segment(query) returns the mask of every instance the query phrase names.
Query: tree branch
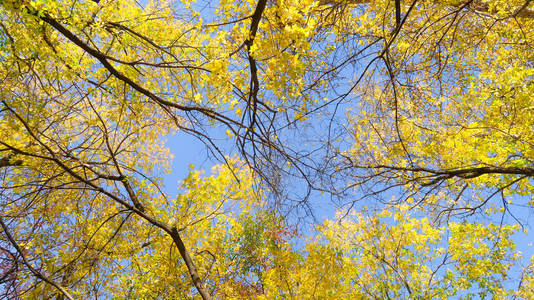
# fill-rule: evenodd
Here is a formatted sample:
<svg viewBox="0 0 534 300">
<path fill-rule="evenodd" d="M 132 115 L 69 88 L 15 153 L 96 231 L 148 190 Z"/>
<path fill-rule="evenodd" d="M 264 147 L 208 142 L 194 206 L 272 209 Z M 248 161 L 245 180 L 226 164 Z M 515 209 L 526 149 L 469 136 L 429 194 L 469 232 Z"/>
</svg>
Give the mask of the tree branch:
<svg viewBox="0 0 534 300">
<path fill-rule="evenodd" d="M 0 169 L 2 168 L 14 166 L 21 166 L 22 164 L 22 160 L 12 160 L 13 156 L 14 155 L 8 155 L 8 156 L 0 158 Z"/>
<path fill-rule="evenodd" d="M 23 262 L 34 275 L 40 279 L 53 286 L 63 294 L 67 298 L 70 300 L 74 300 L 74 298 L 69 294 L 65 288 L 43 274 L 32 266 L 25 256 L 24 253 L 11 234 L 8 229 L 7 225 L 6 225 L 3 220 L 0 216 L 0 225 L 9 241 L 16 250 L 21 257 Z"/>
<path fill-rule="evenodd" d="M 453 169 L 435 169 L 420 167 L 400 167 L 384 165 L 366 166 L 354 166 L 352 167 L 370 169 L 384 169 L 408 172 L 422 172 L 427 173 L 434 177 L 436 177 L 430 181 L 421 185 L 428 186 L 433 185 L 440 181 L 453 178 L 455 177 L 465 179 L 472 179 L 486 174 L 507 175 L 520 175 L 528 177 L 534 177 L 534 167 L 498 167 L 494 166 Z"/>
</svg>

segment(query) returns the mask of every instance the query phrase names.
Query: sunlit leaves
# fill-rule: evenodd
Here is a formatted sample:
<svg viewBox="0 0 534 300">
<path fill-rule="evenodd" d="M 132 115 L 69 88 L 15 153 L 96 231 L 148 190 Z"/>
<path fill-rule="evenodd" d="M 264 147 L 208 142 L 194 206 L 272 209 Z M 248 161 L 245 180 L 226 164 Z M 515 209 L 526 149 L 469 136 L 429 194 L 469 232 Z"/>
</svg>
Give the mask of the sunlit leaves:
<svg viewBox="0 0 534 300">
<path fill-rule="evenodd" d="M 326 221 L 324 225 L 320 226 L 318 239 L 306 247 L 292 272 L 297 274 L 295 287 L 299 288 L 297 295 L 328 295 L 332 297 L 411 298 L 436 298 L 445 299 L 456 296 L 481 295 L 500 297 L 507 295 L 503 283 L 511 266 L 518 257 L 510 237 L 517 230 L 517 226 L 500 226 L 492 224 L 481 224 L 451 223 L 447 226 L 437 227 L 429 222 L 427 218 L 413 217 L 405 205 L 395 209 L 381 211 L 377 214 L 352 213 L 348 216 L 339 215 L 340 221 Z M 326 282 L 330 285 L 317 289 L 311 288 Z M 319 269 L 325 264 L 324 270 Z"/>
<path fill-rule="evenodd" d="M 13 242 L 2 235 L 4 270 L 17 268 L 12 285 L 18 288 L 11 295 L 33 298 L 58 298 L 58 291 L 32 270 L 31 265 L 78 297 L 195 298 L 205 289 L 215 298 L 419 298 L 531 296 L 532 268 L 523 270 L 524 283 L 515 293 L 506 282 L 513 266 L 520 258 L 511 239 L 519 227 L 469 217 L 482 210 L 489 219 L 506 210 L 510 195 L 532 195 L 533 187 L 526 170 L 532 169 L 533 70 L 532 65 L 533 21 L 520 11 L 523 1 L 432 1 L 402 2 L 401 11 L 392 10 L 394 1 L 267 1 L 261 15 L 253 17 L 257 1 L 222 1 L 203 7 L 190 1 L 35 1 L 3 1 L 0 13 L 0 148 L 2 164 L 1 217 L 14 237 Z M 314 230 L 292 225 L 292 211 L 284 211 L 291 193 L 279 190 L 292 168 L 306 180 L 311 192 L 297 205 L 308 205 L 315 188 L 339 198 L 340 206 L 352 201 L 354 209 L 340 213 Z M 176 187 L 163 187 L 161 176 L 170 171 L 172 155 L 163 138 L 174 132 L 191 134 L 201 139 L 223 163 L 207 174 L 192 167 L 173 197 Z M 403 195 L 392 205 L 374 203 L 378 212 L 359 211 L 353 187 L 363 183 L 372 186 L 367 195 L 380 196 L 380 192 L 395 187 Z M 210 133 L 223 128 L 243 158 L 229 158 Z M 312 138 L 314 150 L 307 149 L 306 130 L 329 127 Z M 396 22 L 395 13 L 402 13 L 402 24 Z M 251 21 L 259 23 L 257 30 L 251 30 Z"/>
<path fill-rule="evenodd" d="M 522 168 L 531 168 L 533 159 L 531 154 L 532 128 L 532 54 L 528 49 L 533 41 L 532 18 L 511 18 L 509 14 L 522 7 L 520 2 L 487 1 L 488 5 L 475 1 L 471 10 L 461 6 L 461 2 L 439 3 L 433 0 L 416 4 L 398 35 L 387 49 L 387 57 L 383 57 L 384 65 L 378 66 L 373 87 L 362 86 L 357 94 L 362 98 L 361 111 L 349 114 L 350 121 L 353 125 L 354 146 L 350 153 L 358 165 L 379 165 L 400 168 L 395 171 L 400 182 L 409 182 L 408 187 L 416 181 L 424 185 L 431 182 L 423 178 L 430 174 L 409 171 L 419 167 L 442 170 L 464 169 L 481 167 Z M 465 181 L 460 177 L 453 177 L 444 184 L 452 190 L 460 190 L 466 184 L 475 189 L 496 187 L 524 195 L 532 190 L 525 187 L 520 175 L 506 175 L 496 172 L 485 176 L 474 176 Z M 373 28 L 373 23 L 357 17 L 363 24 L 363 28 Z"/>
</svg>

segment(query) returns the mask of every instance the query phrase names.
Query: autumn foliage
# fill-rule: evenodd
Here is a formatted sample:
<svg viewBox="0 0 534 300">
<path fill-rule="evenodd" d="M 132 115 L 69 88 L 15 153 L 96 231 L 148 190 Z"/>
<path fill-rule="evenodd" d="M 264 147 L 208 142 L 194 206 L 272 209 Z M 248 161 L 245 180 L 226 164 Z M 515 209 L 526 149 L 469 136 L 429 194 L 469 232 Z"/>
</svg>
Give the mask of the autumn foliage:
<svg viewBox="0 0 534 300">
<path fill-rule="evenodd" d="M 110 298 L 133 299 L 375 299 L 534 298 L 534 267 L 527 243 L 534 188 L 534 4 L 527 0 L 430 0 L 266 1 L 2 0 L 0 8 L 0 297 L 15 299 L 69 299 Z M 172 174 L 173 159 L 187 165 L 165 141 L 191 135 L 206 146 L 198 150 L 213 167 L 206 171 L 191 165 L 187 177 L 174 186 L 162 184 Z"/>
</svg>

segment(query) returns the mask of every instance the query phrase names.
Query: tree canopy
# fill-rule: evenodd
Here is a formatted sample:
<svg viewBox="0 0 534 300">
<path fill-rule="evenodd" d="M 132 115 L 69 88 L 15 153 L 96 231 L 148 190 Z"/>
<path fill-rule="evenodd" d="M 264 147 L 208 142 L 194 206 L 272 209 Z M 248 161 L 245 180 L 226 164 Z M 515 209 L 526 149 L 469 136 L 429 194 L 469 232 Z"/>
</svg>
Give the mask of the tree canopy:
<svg viewBox="0 0 534 300">
<path fill-rule="evenodd" d="M 159 299 L 217 298 L 373 299 L 534 298 L 534 268 L 526 241 L 534 199 L 534 4 L 529 0 L 365 0 L 189 1 L 159 0 L 1 0 L 0 13 L 0 294 L 7 298 L 85 299 L 90 298 Z M 188 175 L 176 187 L 162 184 L 172 172 L 173 149 L 166 146 L 165 140 L 191 135 L 204 144 L 213 169 L 206 171 L 190 166 Z"/>
</svg>

